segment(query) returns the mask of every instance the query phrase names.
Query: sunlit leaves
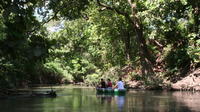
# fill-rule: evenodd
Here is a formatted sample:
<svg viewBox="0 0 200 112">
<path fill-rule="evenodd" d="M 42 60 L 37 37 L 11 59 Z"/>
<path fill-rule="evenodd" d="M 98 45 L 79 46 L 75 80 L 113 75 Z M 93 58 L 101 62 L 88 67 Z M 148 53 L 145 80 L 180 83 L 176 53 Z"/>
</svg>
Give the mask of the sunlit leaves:
<svg viewBox="0 0 200 112">
<path fill-rule="evenodd" d="M 3 24 L 3 20 L 1 14 L 0 15 L 0 41 L 6 38 L 5 27 L 4 22 Z"/>
<path fill-rule="evenodd" d="M 191 33 L 187 36 L 189 39 L 189 46 L 187 50 L 188 54 L 195 63 L 200 63 L 200 39 L 196 39 L 197 36 L 198 38 L 199 34 Z"/>
<path fill-rule="evenodd" d="M 47 6 L 42 5 L 42 7 L 46 7 L 46 10 L 43 10 L 47 16 L 48 13 L 53 13 L 55 14 L 55 18 L 56 20 L 57 16 L 60 16 L 64 18 L 71 19 L 78 18 L 76 17 L 81 17 L 81 11 L 85 10 L 86 9 L 88 4 L 89 4 L 89 1 L 87 0 L 48 0 L 43 2 Z M 51 10 L 54 12 L 45 12 L 49 10 Z"/>
</svg>

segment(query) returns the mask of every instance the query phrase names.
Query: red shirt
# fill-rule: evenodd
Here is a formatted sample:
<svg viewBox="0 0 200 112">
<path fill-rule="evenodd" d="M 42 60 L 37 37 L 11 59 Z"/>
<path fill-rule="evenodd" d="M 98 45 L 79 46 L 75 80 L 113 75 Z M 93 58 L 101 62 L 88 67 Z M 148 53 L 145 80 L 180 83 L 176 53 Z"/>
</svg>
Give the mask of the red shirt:
<svg viewBox="0 0 200 112">
<path fill-rule="evenodd" d="M 110 82 L 108 82 L 107 85 L 107 87 L 112 87 L 112 83 Z"/>
</svg>

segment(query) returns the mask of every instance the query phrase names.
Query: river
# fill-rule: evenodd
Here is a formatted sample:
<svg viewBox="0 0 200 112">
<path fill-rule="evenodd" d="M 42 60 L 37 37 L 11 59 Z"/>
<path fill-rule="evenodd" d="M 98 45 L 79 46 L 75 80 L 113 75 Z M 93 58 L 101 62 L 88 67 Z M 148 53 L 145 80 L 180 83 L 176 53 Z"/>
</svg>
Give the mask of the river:
<svg viewBox="0 0 200 112">
<path fill-rule="evenodd" d="M 131 90 L 124 96 L 104 95 L 97 95 L 94 88 L 83 88 L 71 87 L 67 87 L 60 90 L 56 93 L 59 95 L 55 98 L 45 97 L 16 97 L 5 99 L 0 99 L 0 112 L 200 112 L 200 92 L 181 92 L 153 91 Z"/>
</svg>

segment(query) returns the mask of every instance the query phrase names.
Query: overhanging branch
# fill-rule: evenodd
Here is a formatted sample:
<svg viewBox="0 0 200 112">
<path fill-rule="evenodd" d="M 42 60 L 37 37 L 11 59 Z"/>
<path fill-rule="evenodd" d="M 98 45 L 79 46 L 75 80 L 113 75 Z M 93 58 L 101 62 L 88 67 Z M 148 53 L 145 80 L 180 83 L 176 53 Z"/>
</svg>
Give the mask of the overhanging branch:
<svg viewBox="0 0 200 112">
<path fill-rule="evenodd" d="M 105 9 L 109 10 L 114 11 L 119 14 L 125 17 L 129 22 L 133 23 L 133 22 L 128 13 L 123 12 L 118 9 L 114 7 L 112 7 L 100 2 L 100 0 L 97 0 L 97 4 L 101 7 L 103 7 Z"/>
</svg>

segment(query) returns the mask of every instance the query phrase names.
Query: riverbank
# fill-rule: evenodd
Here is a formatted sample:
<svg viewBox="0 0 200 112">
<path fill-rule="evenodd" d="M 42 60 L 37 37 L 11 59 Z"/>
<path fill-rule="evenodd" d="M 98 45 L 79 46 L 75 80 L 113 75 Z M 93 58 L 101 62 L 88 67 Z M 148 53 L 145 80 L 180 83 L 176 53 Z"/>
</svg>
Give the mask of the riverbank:
<svg viewBox="0 0 200 112">
<path fill-rule="evenodd" d="M 200 68 L 199 68 L 194 71 L 187 74 L 186 77 L 183 78 L 175 83 L 170 82 L 168 81 L 164 81 L 163 83 L 156 85 L 145 85 L 143 81 L 135 81 L 137 80 L 130 81 L 126 81 L 126 87 L 130 89 L 148 90 L 166 90 L 170 91 L 174 90 L 178 91 L 182 90 L 187 91 L 200 91 Z M 27 88 L 9 89 L 1 89 L 0 92 L 0 98 L 6 98 L 10 96 L 15 96 L 26 95 L 33 96 L 34 90 L 36 94 L 38 92 L 42 94 L 52 90 L 58 91 L 63 89 L 66 88 L 95 88 L 92 86 L 88 86 L 87 84 L 81 83 L 75 83 L 77 84 L 63 85 L 42 85 L 35 87 Z"/>
<path fill-rule="evenodd" d="M 186 77 L 185 77 L 173 84 L 172 83 L 172 88 L 175 90 L 187 90 L 200 91 L 200 68 L 196 69 L 195 71 L 188 73 Z"/>
<path fill-rule="evenodd" d="M 190 91 L 200 91 L 200 68 L 197 69 L 193 71 L 188 73 L 187 75 L 176 82 L 175 83 L 167 81 L 163 81 L 163 83 L 156 85 L 145 85 L 143 81 L 135 81 L 137 80 L 129 81 L 127 82 L 127 86 L 132 89 L 143 89 L 147 90 L 151 89 L 151 90 L 153 89 L 158 90 L 156 89 L 165 90 L 174 90 L 181 91 L 179 90 L 183 91 L 181 90 Z"/>
<path fill-rule="evenodd" d="M 56 93 L 65 89 L 70 88 L 95 88 L 93 87 L 84 86 L 82 85 L 83 86 L 73 84 L 69 84 L 55 85 L 49 85 L 45 84 L 41 85 L 37 84 L 36 86 L 35 84 L 35 87 L 18 88 L 12 89 L 0 89 L 0 99 L 4 99 L 12 97 L 51 97 L 51 94 L 50 94 L 52 91 Z"/>
</svg>

